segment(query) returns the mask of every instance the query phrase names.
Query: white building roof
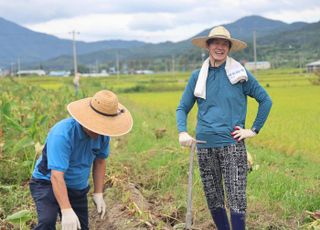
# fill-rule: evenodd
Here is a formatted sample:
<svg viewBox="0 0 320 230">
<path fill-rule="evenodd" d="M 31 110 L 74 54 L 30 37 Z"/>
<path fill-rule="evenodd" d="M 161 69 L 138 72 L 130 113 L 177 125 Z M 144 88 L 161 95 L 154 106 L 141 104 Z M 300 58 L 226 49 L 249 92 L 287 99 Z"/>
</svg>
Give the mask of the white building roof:
<svg viewBox="0 0 320 230">
<path fill-rule="evenodd" d="M 16 73 L 18 74 L 33 74 L 44 75 L 46 74 L 44 70 L 21 70 Z"/>
<path fill-rule="evenodd" d="M 319 65 L 320 67 L 320 60 L 310 63 L 309 63 L 305 66 L 318 66 Z"/>
</svg>

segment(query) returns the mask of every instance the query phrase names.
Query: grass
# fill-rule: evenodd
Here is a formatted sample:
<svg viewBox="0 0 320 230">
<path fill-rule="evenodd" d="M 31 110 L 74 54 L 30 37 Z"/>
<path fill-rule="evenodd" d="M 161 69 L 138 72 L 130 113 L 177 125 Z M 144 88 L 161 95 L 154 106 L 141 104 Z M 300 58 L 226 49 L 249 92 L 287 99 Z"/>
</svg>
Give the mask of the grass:
<svg viewBox="0 0 320 230">
<path fill-rule="evenodd" d="M 271 149 L 287 153 L 289 156 L 294 155 L 302 155 L 309 158 L 309 160 L 319 162 L 319 145 L 318 141 L 320 138 L 320 107 L 316 105 L 320 105 L 320 91 L 318 86 L 300 86 L 302 87 L 288 88 L 272 88 L 268 89 L 273 101 L 273 107 L 270 115 L 268 119 L 267 124 L 263 129 L 260 134 L 250 142 L 254 145 L 266 146 Z M 257 107 L 255 102 L 252 99 L 249 103 L 248 123 L 250 125 L 256 114 Z"/>
<path fill-rule="evenodd" d="M 26 184 L 30 177 L 30 168 L 35 155 L 34 144 L 38 142 L 43 143 L 50 127 L 59 120 L 67 116 L 66 105 L 71 101 L 81 97 L 90 96 L 96 91 L 104 88 L 111 89 L 119 94 L 120 101 L 131 111 L 134 119 L 134 127 L 130 134 L 122 138 L 113 138 L 112 143 L 112 152 L 108 161 L 107 174 L 118 179 L 122 183 L 133 182 L 138 186 L 146 198 L 158 204 L 156 208 L 159 213 L 170 215 L 180 212 L 184 215 L 186 206 L 187 176 L 189 160 L 189 149 L 179 148 L 175 120 L 175 111 L 188 77 L 188 72 L 174 75 L 166 74 L 147 76 L 127 76 L 100 78 L 82 78 L 80 94 L 76 97 L 73 90 L 72 78 L 42 78 L 0 79 L 1 100 L 0 105 L 0 182 L 0 220 L 19 210 L 29 208 L 35 214 Z M 258 136 L 247 141 L 249 151 L 253 156 L 257 170 L 252 171 L 248 178 L 248 229 L 296 229 L 308 221 L 305 210 L 315 211 L 320 208 L 319 193 L 319 154 L 320 106 L 320 87 L 311 85 L 308 79 L 313 77 L 296 70 L 270 70 L 257 73 L 257 78 L 270 94 L 273 101 L 273 108 L 265 126 Z M 198 169 L 196 163 L 193 190 L 194 213 L 197 223 L 207 222 L 210 218 L 207 210 Z M 257 108 L 255 101 L 249 100 L 247 125 L 250 126 L 255 116 Z M 188 118 L 190 134 L 194 134 L 196 119 L 196 105 Z M 118 194 L 125 203 L 127 194 Z M 159 130 L 164 133 L 160 136 L 156 137 Z"/>
</svg>

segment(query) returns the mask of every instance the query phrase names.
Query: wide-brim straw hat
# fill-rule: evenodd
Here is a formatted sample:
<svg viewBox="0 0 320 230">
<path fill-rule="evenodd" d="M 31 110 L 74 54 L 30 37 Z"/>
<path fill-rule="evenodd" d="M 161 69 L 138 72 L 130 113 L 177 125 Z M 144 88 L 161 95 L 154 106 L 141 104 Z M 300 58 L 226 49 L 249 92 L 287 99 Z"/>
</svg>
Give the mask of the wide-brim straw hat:
<svg viewBox="0 0 320 230">
<path fill-rule="evenodd" d="M 129 132 L 132 128 L 133 124 L 133 120 L 131 115 L 127 108 L 118 102 L 118 97 L 112 92 L 107 90 L 103 90 L 98 92 L 92 97 L 90 97 L 75 101 L 68 104 L 67 109 L 71 116 L 84 127 L 89 130 L 95 133 L 106 136 L 120 136 L 125 134 Z"/>
<path fill-rule="evenodd" d="M 207 37 L 197 37 L 193 39 L 192 40 L 192 44 L 196 46 L 201 48 L 206 49 L 208 48 L 207 43 L 208 40 L 211 39 L 216 38 L 225 39 L 231 42 L 231 47 L 230 51 L 238 51 L 243 49 L 247 47 L 247 44 L 244 42 L 240 40 L 232 38 L 230 33 L 225 27 L 221 26 L 217 26 L 212 29 Z"/>
</svg>

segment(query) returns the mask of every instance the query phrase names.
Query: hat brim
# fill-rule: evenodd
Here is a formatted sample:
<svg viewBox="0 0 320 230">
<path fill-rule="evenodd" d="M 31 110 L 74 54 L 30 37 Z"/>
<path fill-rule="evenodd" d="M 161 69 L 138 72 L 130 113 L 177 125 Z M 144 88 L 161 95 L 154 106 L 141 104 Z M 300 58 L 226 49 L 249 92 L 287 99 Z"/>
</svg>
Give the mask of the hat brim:
<svg viewBox="0 0 320 230">
<path fill-rule="evenodd" d="M 123 108 L 123 112 L 116 116 L 107 116 L 100 114 L 95 111 L 90 107 L 90 103 L 91 97 L 72 102 L 68 104 L 67 109 L 71 116 L 84 127 L 95 133 L 106 136 L 120 136 L 128 133 L 132 128 L 133 124 L 133 120 L 131 115 L 129 111 L 122 104 L 118 103 L 118 107 L 121 111 Z"/>
<path fill-rule="evenodd" d="M 248 45 L 244 42 L 240 40 L 232 38 L 228 38 L 221 36 L 213 36 L 209 37 L 199 37 L 192 39 L 192 44 L 200 48 L 207 49 L 207 42 L 209 39 L 218 38 L 227 40 L 231 42 L 232 44 L 230 51 L 239 51 L 246 48 L 247 46 Z"/>
</svg>

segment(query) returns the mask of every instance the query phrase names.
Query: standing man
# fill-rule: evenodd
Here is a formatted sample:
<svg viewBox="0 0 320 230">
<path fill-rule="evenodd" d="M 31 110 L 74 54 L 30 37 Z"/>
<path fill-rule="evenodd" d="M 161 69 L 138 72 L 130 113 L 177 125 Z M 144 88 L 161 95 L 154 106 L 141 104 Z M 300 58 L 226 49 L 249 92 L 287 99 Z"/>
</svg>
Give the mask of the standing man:
<svg viewBox="0 0 320 230">
<path fill-rule="evenodd" d="M 109 156 L 110 136 L 122 136 L 131 130 L 133 123 L 130 112 L 122 105 L 118 103 L 118 99 L 116 95 L 110 91 L 106 90 L 98 91 L 93 97 L 87 98 L 72 102 L 66 107 L 72 117 L 64 119 L 53 126 L 48 135 L 46 141 L 41 157 L 37 160 L 30 184 L 30 190 L 33 198 L 36 205 L 38 217 L 38 224 L 34 229 L 50 230 L 55 228 L 58 213 L 61 213 L 61 224 L 63 230 L 67 230 L 88 229 L 88 213 L 87 194 L 90 188 L 88 183 L 91 167 L 92 171 L 94 188 L 93 195 L 93 200 L 96 206 L 98 213 L 101 213 L 101 219 L 104 216 L 106 207 L 103 197 L 103 189 L 106 164 L 105 159 Z"/>
<path fill-rule="evenodd" d="M 232 38 L 228 30 L 221 26 L 212 29 L 207 37 L 199 37 L 192 40 L 193 45 L 208 50 L 209 56 L 204 62 L 201 68 L 193 72 L 185 89 L 176 112 L 179 135 L 179 143 L 183 146 L 190 146 L 196 140 L 187 133 L 187 116 L 196 101 L 198 106 L 196 138 L 207 142 L 198 146 L 198 158 L 201 177 L 209 209 L 216 225 L 219 230 L 230 230 L 230 225 L 226 214 L 224 194 L 226 193 L 227 205 L 230 209 L 232 230 L 245 230 L 246 201 L 247 165 L 247 155 L 244 139 L 256 136 L 265 123 L 271 108 L 272 103 L 270 97 L 253 76 L 239 62 L 228 56 L 230 51 L 236 51 L 244 49 L 247 45 L 242 41 Z M 246 128 L 245 123 L 247 107 L 247 96 L 254 98 L 259 104 L 257 116 L 251 128 Z"/>
</svg>

